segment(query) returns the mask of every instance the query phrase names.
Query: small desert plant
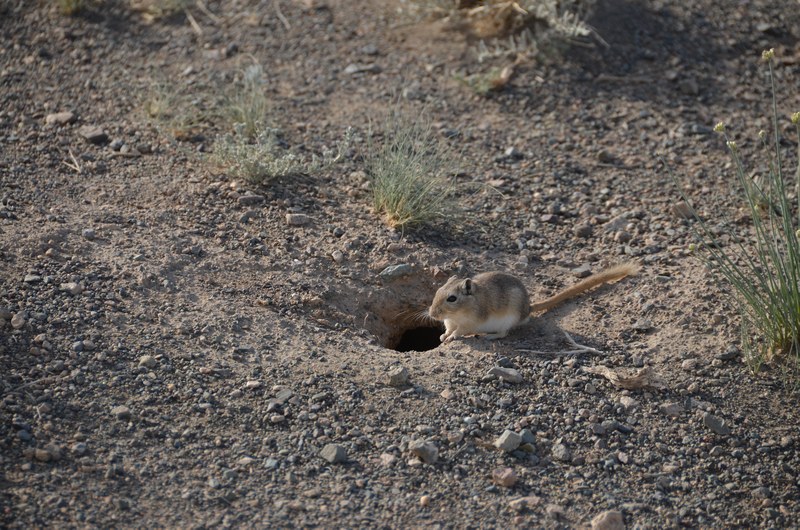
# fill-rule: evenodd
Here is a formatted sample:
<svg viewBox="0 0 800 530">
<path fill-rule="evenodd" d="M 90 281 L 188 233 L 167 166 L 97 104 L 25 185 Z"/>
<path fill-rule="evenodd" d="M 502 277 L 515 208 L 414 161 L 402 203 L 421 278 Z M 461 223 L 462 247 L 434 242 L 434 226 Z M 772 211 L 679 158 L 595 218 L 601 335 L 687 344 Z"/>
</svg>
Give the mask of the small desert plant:
<svg viewBox="0 0 800 530">
<path fill-rule="evenodd" d="M 265 122 L 269 109 L 269 102 L 264 92 L 264 77 L 262 67 L 258 64 L 252 64 L 244 70 L 241 81 L 235 84 L 233 89 L 226 95 L 223 112 L 230 122 L 242 124 L 244 134 L 251 138 L 255 135 L 260 125 Z"/>
<path fill-rule="evenodd" d="M 523 0 L 407 0 L 407 12 L 415 16 L 426 12 L 431 16 L 446 17 L 465 30 L 468 35 L 477 40 L 477 59 L 481 62 L 512 56 L 519 60 L 523 57 L 535 57 L 544 51 L 554 48 L 557 44 L 593 34 L 593 30 L 583 21 L 588 15 L 596 0 Z"/>
<path fill-rule="evenodd" d="M 167 18 L 182 12 L 186 12 L 192 3 L 192 0 L 130 0 L 131 9 L 141 12 L 146 21 L 151 22 L 163 18 Z"/>
<path fill-rule="evenodd" d="M 65 15 L 70 16 L 74 15 L 86 8 L 88 4 L 88 0 L 57 0 L 56 3 L 58 7 L 60 12 Z"/>
<path fill-rule="evenodd" d="M 244 123 L 237 123 L 234 128 L 234 133 L 223 135 L 215 144 L 212 160 L 216 165 L 227 170 L 230 174 L 253 184 L 260 184 L 276 178 L 319 171 L 330 167 L 343 159 L 351 141 L 351 131 L 348 129 L 343 140 L 339 143 L 336 149 L 324 149 L 321 156 L 313 156 L 309 160 L 282 147 L 278 130 L 257 124 L 256 133 L 252 139 L 246 132 Z"/>
<path fill-rule="evenodd" d="M 800 238 L 800 205 L 796 187 L 800 184 L 800 165 L 795 176 L 794 191 L 789 184 L 781 150 L 775 85 L 773 71 L 773 50 L 764 52 L 763 57 L 768 65 L 772 102 L 773 129 L 771 136 L 762 130 L 758 135 L 766 158 L 766 173 L 763 179 L 751 179 L 745 169 L 739 146 L 728 137 L 723 122 L 717 125 L 714 130 L 724 135 L 740 189 L 740 193 L 752 221 L 748 238 L 728 233 L 730 243 L 727 248 L 717 235 L 719 231 L 711 227 L 695 213 L 695 232 L 701 243 L 700 256 L 733 287 L 734 297 L 742 319 L 742 344 L 751 367 L 756 371 L 764 363 L 779 358 L 786 361 L 796 376 L 800 367 Z M 791 117 L 800 135 L 800 112 Z"/>
<path fill-rule="evenodd" d="M 412 227 L 429 224 L 457 213 L 454 176 L 457 172 L 449 147 L 432 132 L 430 124 L 421 119 L 414 119 L 395 111 L 389 119 L 383 133 L 383 145 L 377 148 L 373 143 L 373 133 L 368 136 L 367 174 L 370 180 L 373 205 L 376 212 L 383 215 L 390 226 L 398 228 Z"/>
<path fill-rule="evenodd" d="M 477 95 L 484 97 L 489 95 L 490 93 L 500 91 L 509 83 L 514 71 L 513 64 L 502 68 L 493 67 L 489 71 L 476 73 L 468 76 L 458 75 L 454 76 L 455 80 L 466 86 Z"/>
<path fill-rule="evenodd" d="M 143 101 L 144 110 L 147 116 L 169 132 L 173 137 L 179 140 L 191 139 L 201 134 L 204 122 L 213 121 L 214 113 L 213 109 L 209 109 L 205 102 L 182 91 L 177 87 L 164 81 L 155 81 L 151 86 Z"/>
<path fill-rule="evenodd" d="M 272 128 L 260 127 L 254 138 L 247 134 L 244 124 L 239 123 L 235 125 L 234 133 L 224 135 L 216 142 L 212 159 L 218 166 L 226 169 L 234 176 L 255 184 L 259 184 L 271 179 L 299 173 L 303 170 L 302 160 L 296 155 L 280 146 L 278 131 Z"/>
</svg>

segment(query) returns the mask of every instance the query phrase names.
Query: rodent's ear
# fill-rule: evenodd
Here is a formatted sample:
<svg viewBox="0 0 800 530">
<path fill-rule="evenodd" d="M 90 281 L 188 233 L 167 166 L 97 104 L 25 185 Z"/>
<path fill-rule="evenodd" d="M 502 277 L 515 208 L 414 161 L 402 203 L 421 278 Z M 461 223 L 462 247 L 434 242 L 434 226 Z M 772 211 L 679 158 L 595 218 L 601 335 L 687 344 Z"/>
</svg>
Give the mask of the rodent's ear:
<svg viewBox="0 0 800 530">
<path fill-rule="evenodd" d="M 471 279 L 468 278 L 464 280 L 463 285 L 464 292 L 469 295 L 472 294 L 473 290 L 473 283 Z"/>
</svg>

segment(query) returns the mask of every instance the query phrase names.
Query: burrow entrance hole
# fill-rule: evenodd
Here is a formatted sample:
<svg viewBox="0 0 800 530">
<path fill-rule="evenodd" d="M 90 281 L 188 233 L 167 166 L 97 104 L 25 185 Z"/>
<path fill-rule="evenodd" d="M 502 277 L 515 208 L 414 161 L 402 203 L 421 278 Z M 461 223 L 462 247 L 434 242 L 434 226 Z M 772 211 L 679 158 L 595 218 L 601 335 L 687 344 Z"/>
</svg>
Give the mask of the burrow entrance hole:
<svg viewBox="0 0 800 530">
<path fill-rule="evenodd" d="M 407 278 L 394 281 L 391 285 L 369 293 L 368 298 L 361 306 L 366 309 L 367 315 L 363 322 L 366 329 L 375 336 L 383 347 L 402 352 L 414 351 L 419 352 L 433 350 L 441 344 L 440 337 L 444 332 L 444 325 L 425 316 L 436 291 L 436 286 L 432 279 L 422 278 Z"/>
</svg>

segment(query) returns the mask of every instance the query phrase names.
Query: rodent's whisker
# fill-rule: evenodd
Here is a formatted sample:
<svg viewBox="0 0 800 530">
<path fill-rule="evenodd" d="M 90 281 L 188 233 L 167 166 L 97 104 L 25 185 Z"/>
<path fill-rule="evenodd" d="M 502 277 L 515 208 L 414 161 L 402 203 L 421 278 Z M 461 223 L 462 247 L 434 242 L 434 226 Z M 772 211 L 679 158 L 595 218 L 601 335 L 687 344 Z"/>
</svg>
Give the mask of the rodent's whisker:
<svg viewBox="0 0 800 530">
<path fill-rule="evenodd" d="M 422 309 L 415 312 L 414 318 L 416 322 L 421 323 L 427 323 L 436 322 L 436 320 L 429 315 L 427 307 L 426 309 Z"/>
</svg>

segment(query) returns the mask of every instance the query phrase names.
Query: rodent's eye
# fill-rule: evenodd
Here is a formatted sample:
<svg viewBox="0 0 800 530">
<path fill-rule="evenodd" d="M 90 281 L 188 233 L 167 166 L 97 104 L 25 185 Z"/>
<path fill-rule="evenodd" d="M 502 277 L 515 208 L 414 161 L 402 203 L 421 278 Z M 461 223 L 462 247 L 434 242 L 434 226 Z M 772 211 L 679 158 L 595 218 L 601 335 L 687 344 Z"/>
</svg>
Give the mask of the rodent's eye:
<svg viewBox="0 0 800 530">
<path fill-rule="evenodd" d="M 457 299 L 458 298 L 454 295 L 450 295 L 446 300 L 451 303 L 455 302 Z"/>
</svg>

